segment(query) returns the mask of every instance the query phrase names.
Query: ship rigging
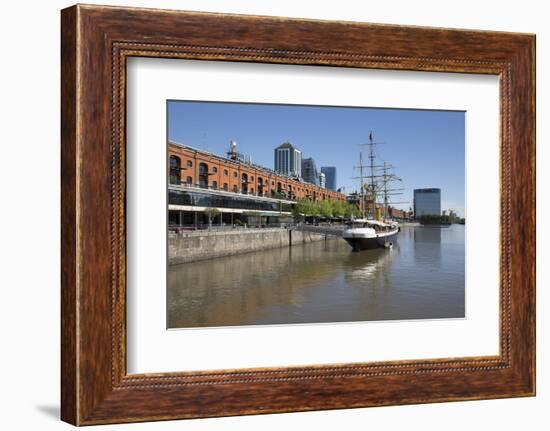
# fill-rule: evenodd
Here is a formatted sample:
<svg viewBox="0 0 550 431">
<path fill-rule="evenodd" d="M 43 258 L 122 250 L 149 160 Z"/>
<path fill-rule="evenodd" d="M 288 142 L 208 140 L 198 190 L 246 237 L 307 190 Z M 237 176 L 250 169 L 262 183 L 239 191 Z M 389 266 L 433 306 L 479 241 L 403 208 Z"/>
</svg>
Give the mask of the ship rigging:
<svg viewBox="0 0 550 431">
<path fill-rule="evenodd" d="M 385 161 L 377 165 L 375 147 L 383 143 L 374 141 L 372 130 L 369 135 L 369 141 L 365 144 L 360 144 L 359 157 L 359 165 L 354 167 L 359 171 L 359 175 L 352 178 L 360 180 L 359 203 L 361 218 L 352 220 L 348 229 L 344 230 L 342 236 L 352 247 L 353 251 L 357 251 L 382 247 L 391 248 L 397 239 L 397 235 L 400 229 L 397 223 L 389 219 L 388 210 L 390 203 L 394 204 L 399 202 L 389 202 L 392 196 L 401 195 L 403 188 L 395 188 L 391 184 L 403 181 L 393 172 L 394 166 Z M 368 149 L 368 165 L 363 164 L 363 149 L 366 145 Z M 382 204 L 378 205 L 378 199 L 382 198 Z"/>
</svg>

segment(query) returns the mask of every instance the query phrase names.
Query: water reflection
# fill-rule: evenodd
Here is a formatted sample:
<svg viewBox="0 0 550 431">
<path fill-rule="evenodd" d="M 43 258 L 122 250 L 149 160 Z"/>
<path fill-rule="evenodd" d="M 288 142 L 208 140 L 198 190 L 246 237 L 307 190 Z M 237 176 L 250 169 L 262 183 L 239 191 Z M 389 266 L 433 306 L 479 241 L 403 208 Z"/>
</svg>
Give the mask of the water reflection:
<svg viewBox="0 0 550 431">
<path fill-rule="evenodd" d="M 387 273 L 386 269 L 395 255 L 399 253 L 399 246 L 397 243 L 393 248 L 388 250 L 384 249 L 370 250 L 363 253 L 350 253 L 348 258 L 344 261 L 345 273 L 345 279 L 351 283 L 366 283 L 371 282 L 374 278 L 379 280 Z"/>
<path fill-rule="evenodd" d="M 383 249 L 352 253 L 348 245 L 341 240 L 324 241 L 290 248 L 280 248 L 170 267 L 168 278 L 168 326 L 172 328 L 216 326 L 332 322 L 398 319 L 464 317 L 464 226 L 453 226 L 445 229 L 427 228 L 406 228 L 399 234 L 399 243 L 390 250 Z"/>
<path fill-rule="evenodd" d="M 410 230 L 413 234 L 413 242 L 415 250 L 414 254 L 416 263 L 423 266 L 427 266 L 432 271 L 440 269 L 441 261 L 441 238 L 442 230 L 449 229 L 448 227 L 422 227 Z"/>
</svg>

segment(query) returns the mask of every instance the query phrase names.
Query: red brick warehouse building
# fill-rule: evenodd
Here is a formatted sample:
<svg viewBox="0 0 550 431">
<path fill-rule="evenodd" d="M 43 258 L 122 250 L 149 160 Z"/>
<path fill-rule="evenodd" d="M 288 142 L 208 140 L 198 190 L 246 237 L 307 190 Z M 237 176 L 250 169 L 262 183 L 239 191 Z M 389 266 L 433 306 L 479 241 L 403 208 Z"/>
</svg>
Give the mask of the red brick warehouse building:
<svg viewBox="0 0 550 431">
<path fill-rule="evenodd" d="M 261 166 L 253 164 L 237 153 L 230 153 L 225 157 L 190 147 L 171 142 L 168 146 L 169 192 L 169 225 L 174 226 L 198 226 L 207 222 L 204 214 L 205 208 L 216 208 L 219 213 L 216 222 L 222 224 L 232 224 L 237 220 L 243 223 L 258 222 L 262 216 L 261 224 L 279 223 L 291 216 L 292 206 L 297 199 L 308 198 L 314 201 L 325 200 L 346 200 L 346 195 L 305 182 L 301 179 L 288 177 Z"/>
</svg>

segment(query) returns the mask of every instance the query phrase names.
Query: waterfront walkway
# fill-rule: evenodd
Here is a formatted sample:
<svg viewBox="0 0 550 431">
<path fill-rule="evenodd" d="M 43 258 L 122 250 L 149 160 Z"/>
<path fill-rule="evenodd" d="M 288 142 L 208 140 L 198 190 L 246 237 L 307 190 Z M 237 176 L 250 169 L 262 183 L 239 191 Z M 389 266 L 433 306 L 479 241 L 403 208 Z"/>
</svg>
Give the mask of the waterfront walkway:
<svg viewBox="0 0 550 431">
<path fill-rule="evenodd" d="M 321 226 L 291 226 L 276 228 L 256 228 L 215 230 L 182 231 L 178 233 L 169 233 L 168 238 L 168 254 L 169 264 L 178 264 L 244 253 L 261 251 L 271 248 L 279 248 L 336 238 L 336 230 L 321 230 Z"/>
</svg>

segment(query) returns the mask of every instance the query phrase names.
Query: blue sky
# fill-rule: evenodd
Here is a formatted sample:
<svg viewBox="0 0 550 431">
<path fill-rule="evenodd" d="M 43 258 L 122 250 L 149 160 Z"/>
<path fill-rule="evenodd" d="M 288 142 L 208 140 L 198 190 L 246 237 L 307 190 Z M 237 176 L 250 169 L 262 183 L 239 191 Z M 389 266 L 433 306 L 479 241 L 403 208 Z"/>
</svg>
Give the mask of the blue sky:
<svg viewBox="0 0 550 431">
<path fill-rule="evenodd" d="M 302 151 L 302 158 L 313 157 L 319 170 L 321 166 L 336 166 L 338 187 L 345 187 L 345 193 L 357 190 L 360 182 L 351 178 L 358 175 L 354 168 L 358 163 L 360 144 L 367 143 L 370 130 L 376 140 L 385 143 L 376 147 L 378 159 L 395 165 L 395 173 L 402 178 L 403 195 L 394 197 L 395 201 L 407 202 L 395 206 L 402 208 L 412 207 L 413 188 L 440 187 L 442 196 L 442 209 L 452 209 L 464 216 L 465 116 L 465 112 L 367 108 L 204 102 L 168 101 L 168 139 L 222 155 L 227 151 L 230 139 L 237 142 L 239 152 L 250 155 L 254 163 L 273 168 L 274 158 L 273 149 L 284 142 L 290 141 Z"/>
</svg>

